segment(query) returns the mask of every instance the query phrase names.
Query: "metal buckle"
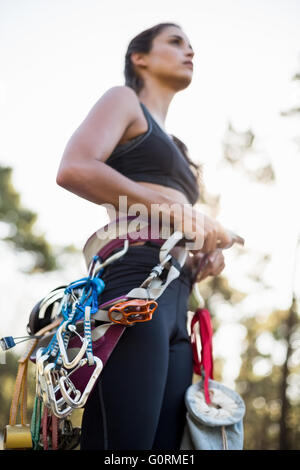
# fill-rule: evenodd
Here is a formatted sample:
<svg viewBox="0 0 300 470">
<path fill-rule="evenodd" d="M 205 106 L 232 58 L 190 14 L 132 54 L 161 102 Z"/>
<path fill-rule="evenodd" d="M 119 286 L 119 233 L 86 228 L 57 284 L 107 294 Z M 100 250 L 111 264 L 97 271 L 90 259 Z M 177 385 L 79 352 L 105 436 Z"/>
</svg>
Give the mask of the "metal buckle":
<svg viewBox="0 0 300 470">
<path fill-rule="evenodd" d="M 137 322 L 144 322 L 152 320 L 152 316 L 158 305 L 156 301 L 153 300 L 135 299 L 125 301 L 117 303 L 108 310 L 108 316 L 110 320 L 115 323 L 127 326 L 135 324 Z"/>
</svg>

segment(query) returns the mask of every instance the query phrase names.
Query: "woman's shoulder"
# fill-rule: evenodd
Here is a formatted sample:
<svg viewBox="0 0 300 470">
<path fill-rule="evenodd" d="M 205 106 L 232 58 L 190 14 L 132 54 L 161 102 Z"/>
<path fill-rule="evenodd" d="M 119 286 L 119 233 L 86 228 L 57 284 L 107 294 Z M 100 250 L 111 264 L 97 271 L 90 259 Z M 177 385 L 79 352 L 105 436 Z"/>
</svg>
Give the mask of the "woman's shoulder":
<svg viewBox="0 0 300 470">
<path fill-rule="evenodd" d="M 105 90 L 93 107 L 97 114 L 101 114 L 105 121 L 122 122 L 124 121 L 126 128 L 140 118 L 141 114 L 141 108 L 138 96 L 133 89 L 125 85 L 116 85 Z"/>
<path fill-rule="evenodd" d="M 131 88 L 125 85 L 116 85 L 107 89 L 102 95 L 99 99 L 107 99 L 114 103 L 118 104 L 122 106 L 124 104 L 130 106 L 139 106 L 139 100 L 137 95 L 135 91 Z"/>
</svg>

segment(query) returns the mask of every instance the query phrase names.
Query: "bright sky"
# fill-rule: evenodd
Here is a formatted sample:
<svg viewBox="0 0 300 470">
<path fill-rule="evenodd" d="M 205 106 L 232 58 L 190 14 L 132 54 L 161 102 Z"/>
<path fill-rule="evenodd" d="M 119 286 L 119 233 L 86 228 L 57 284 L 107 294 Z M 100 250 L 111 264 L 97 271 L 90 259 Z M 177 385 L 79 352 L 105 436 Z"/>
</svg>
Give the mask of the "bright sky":
<svg viewBox="0 0 300 470">
<path fill-rule="evenodd" d="M 268 278 L 275 290 L 269 305 L 285 308 L 289 305 L 296 238 L 300 228 L 298 215 L 300 155 L 292 139 L 299 133 L 299 119 L 280 117 L 280 112 L 300 103 L 300 93 L 290 79 L 300 68 L 300 2 L 296 0 L 199 0 L 184 2 L 169 0 L 148 2 L 111 0 L 2 0 L 0 4 L 0 37 L 1 77 L 0 86 L 1 164 L 11 165 L 14 170 L 14 184 L 21 194 L 23 204 L 39 214 L 38 229 L 43 232 L 51 243 L 65 245 L 72 243 L 82 249 L 87 238 L 107 221 L 103 209 L 70 193 L 56 185 L 55 178 L 63 151 L 69 138 L 101 95 L 110 87 L 124 84 L 123 74 L 124 58 L 129 40 L 141 31 L 159 22 L 172 21 L 182 26 L 195 51 L 193 80 L 191 86 L 174 97 L 166 123 L 168 132 L 177 135 L 186 143 L 194 160 L 204 163 L 205 184 L 210 192 L 221 195 L 221 211 L 218 219 L 245 238 L 247 248 L 257 252 L 272 252 Z M 255 148 L 270 160 L 276 172 L 277 184 L 270 188 L 249 183 L 240 176 L 221 169 L 218 165 L 222 155 L 222 142 L 229 119 L 237 130 L 245 131 L 250 127 L 256 136 Z M 227 263 L 226 270 L 239 287 L 239 273 Z"/>
</svg>

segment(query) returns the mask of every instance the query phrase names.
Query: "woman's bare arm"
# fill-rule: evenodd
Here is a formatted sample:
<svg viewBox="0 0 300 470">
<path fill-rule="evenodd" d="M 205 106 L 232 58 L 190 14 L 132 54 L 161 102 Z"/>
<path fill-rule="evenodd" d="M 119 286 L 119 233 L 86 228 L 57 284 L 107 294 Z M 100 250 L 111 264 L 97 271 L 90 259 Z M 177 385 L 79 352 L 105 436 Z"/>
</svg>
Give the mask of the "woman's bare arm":
<svg viewBox="0 0 300 470">
<path fill-rule="evenodd" d="M 74 133 L 68 143 L 62 157 L 56 180 L 57 184 L 81 197 L 97 204 L 112 204 L 118 212 L 123 210 L 119 205 L 119 196 L 127 196 L 127 209 L 133 204 L 143 204 L 148 214 L 158 216 L 160 220 L 170 220 L 172 227 L 176 222 L 176 227 L 195 238 L 195 233 L 199 234 L 198 239 L 204 240 L 203 251 L 209 251 L 214 250 L 219 239 L 225 246 L 232 240 L 224 228 L 216 221 L 203 214 L 200 214 L 188 205 L 175 204 L 182 210 L 176 211 L 170 209 L 175 202 L 165 194 L 138 184 L 104 163 L 116 146 L 129 126 L 138 118 L 139 104 L 136 94 L 133 90 L 125 86 L 110 88 L 98 101 L 91 110 L 83 122 Z"/>
<path fill-rule="evenodd" d="M 58 185 L 96 204 L 110 203 L 118 210 L 119 196 L 127 196 L 127 204 L 141 203 L 145 205 L 150 212 L 152 204 L 172 204 L 173 200 L 164 194 L 142 186 L 105 164 L 105 162 L 119 142 L 125 131 L 134 121 L 138 116 L 137 112 L 138 100 L 133 90 L 124 86 L 110 88 L 98 101 L 91 110 L 83 122 L 71 137 L 64 151 L 56 179 Z"/>
</svg>

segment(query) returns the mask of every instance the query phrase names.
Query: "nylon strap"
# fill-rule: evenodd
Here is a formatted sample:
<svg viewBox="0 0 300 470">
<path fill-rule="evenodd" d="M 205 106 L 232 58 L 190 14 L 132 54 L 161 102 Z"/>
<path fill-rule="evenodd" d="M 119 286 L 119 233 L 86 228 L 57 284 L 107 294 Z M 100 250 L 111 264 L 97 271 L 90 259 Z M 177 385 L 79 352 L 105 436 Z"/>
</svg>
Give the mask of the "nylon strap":
<svg viewBox="0 0 300 470">
<path fill-rule="evenodd" d="M 196 310 L 196 311 L 192 319 L 191 326 L 192 335 L 191 338 L 191 342 L 193 354 L 194 369 L 194 373 L 201 375 L 204 373 L 204 391 L 206 403 L 210 405 L 211 401 L 209 395 L 209 378 L 213 379 L 213 367 L 212 344 L 212 340 L 213 332 L 209 310 L 200 308 Z M 201 361 L 199 358 L 197 347 L 195 327 L 198 322 L 199 325 L 202 349 L 201 350 Z"/>
<path fill-rule="evenodd" d="M 43 448 L 44 450 L 48 450 L 48 410 L 46 406 L 45 406 L 43 411 L 42 422 L 42 440 Z"/>
<path fill-rule="evenodd" d="M 49 449 L 49 445 L 48 440 L 49 432 L 51 429 L 51 449 L 54 450 L 58 450 L 58 418 L 51 413 L 46 406 L 44 408 L 42 420 L 42 437 L 43 447 L 44 451 Z"/>
<path fill-rule="evenodd" d="M 34 450 L 38 450 L 39 446 L 40 436 L 40 432 L 42 413 L 42 400 L 37 396 L 36 395 L 35 399 L 32 417 L 31 424 L 31 429 L 32 439 L 34 447 Z"/>
<path fill-rule="evenodd" d="M 29 359 L 37 344 L 39 340 L 38 338 L 33 338 L 35 339 L 30 340 L 27 349 L 21 358 L 18 360 L 19 364 L 14 389 L 13 396 L 10 409 L 9 421 L 9 425 L 15 426 L 16 422 L 19 405 L 20 403 L 21 424 L 25 426 L 27 419 L 27 375 L 28 363 Z M 57 319 L 50 324 L 46 326 L 36 333 L 36 336 L 42 336 L 49 331 L 56 327 L 61 323 L 61 319 Z"/>
</svg>

